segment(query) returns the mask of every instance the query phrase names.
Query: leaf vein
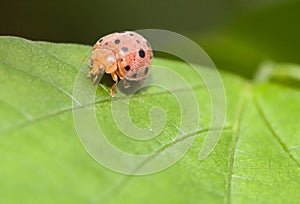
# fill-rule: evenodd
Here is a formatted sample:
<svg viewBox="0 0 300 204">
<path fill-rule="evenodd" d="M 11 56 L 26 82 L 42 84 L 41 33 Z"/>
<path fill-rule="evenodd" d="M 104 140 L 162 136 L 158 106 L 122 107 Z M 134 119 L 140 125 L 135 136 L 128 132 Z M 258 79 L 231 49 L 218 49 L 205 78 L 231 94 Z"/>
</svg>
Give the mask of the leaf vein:
<svg viewBox="0 0 300 204">
<path fill-rule="evenodd" d="M 1 63 L 7 66 L 8 66 L 13 69 L 22 73 L 31 77 L 39 80 L 45 82 L 45 83 L 50 85 L 61 92 L 65 95 L 72 99 L 75 102 L 80 105 L 80 102 L 71 94 L 62 88 L 53 83 L 48 80 L 46 80 L 38 76 L 25 71 L 17 68 L 11 64 L 3 61 L 1 61 Z"/>
<path fill-rule="evenodd" d="M 12 130 L 17 129 L 21 127 L 25 127 L 35 122 L 36 122 L 53 117 L 57 116 L 61 114 L 67 113 L 73 110 L 74 109 L 75 110 L 88 107 L 95 105 L 98 105 L 106 103 L 111 102 L 111 98 L 110 97 L 108 98 L 104 98 L 99 100 L 94 103 L 85 104 L 81 104 L 75 107 L 71 107 L 63 109 L 59 111 L 54 112 L 49 114 L 39 116 L 31 119 L 32 120 L 23 121 L 17 124 L 12 124 L 11 126 L 0 130 L 0 132 L 8 132 Z M 169 92 L 167 91 L 159 91 L 161 92 L 157 92 L 148 94 L 141 94 L 135 96 L 141 98 L 147 97 L 152 95 L 169 94 Z M 129 98 L 132 96 L 121 96 L 123 97 L 118 97 L 113 100 L 124 100 Z M 172 90 L 175 91 L 184 91 L 184 89 L 179 89 L 177 90 Z M 193 87 L 196 88 L 205 88 L 201 86 L 197 86 L 199 87 Z"/>
<path fill-rule="evenodd" d="M 228 163 L 228 172 L 226 180 L 226 187 L 227 195 L 225 198 L 225 203 L 229 203 L 228 204 L 232 202 L 232 197 L 233 177 L 234 177 L 233 170 L 235 164 L 236 154 L 236 147 L 239 137 L 240 129 L 240 125 L 245 108 L 249 93 L 249 88 L 247 84 L 246 86 L 240 97 L 238 105 L 235 119 L 232 128 L 232 136 L 231 145 Z"/>
<path fill-rule="evenodd" d="M 208 128 L 201 129 L 191 133 L 188 133 L 181 137 L 176 139 L 173 141 L 165 145 L 159 149 L 145 160 L 144 161 L 141 165 L 137 167 L 135 171 L 137 171 L 150 161 L 156 157 L 161 153 L 167 149 L 167 148 L 172 146 L 191 137 L 197 137 L 197 135 L 201 135 L 209 131 L 231 131 L 231 127 L 230 126 L 226 127 L 228 126 L 225 127 L 215 128 L 212 129 Z M 128 176 L 123 179 L 115 186 L 106 193 L 107 194 L 103 196 L 101 202 L 111 200 L 124 189 L 126 184 L 133 178 L 132 176 Z M 132 172 L 133 174 L 135 173 L 133 172 Z"/>
<path fill-rule="evenodd" d="M 268 119 L 266 114 L 263 110 L 256 97 L 253 97 L 254 103 L 258 111 L 261 116 L 267 127 L 271 133 L 272 135 L 286 153 L 291 160 L 295 163 L 298 168 L 300 168 L 300 163 L 293 155 L 290 150 L 291 150 L 283 141 L 280 137 L 276 132 L 274 128 L 272 127 L 271 123 Z"/>
</svg>

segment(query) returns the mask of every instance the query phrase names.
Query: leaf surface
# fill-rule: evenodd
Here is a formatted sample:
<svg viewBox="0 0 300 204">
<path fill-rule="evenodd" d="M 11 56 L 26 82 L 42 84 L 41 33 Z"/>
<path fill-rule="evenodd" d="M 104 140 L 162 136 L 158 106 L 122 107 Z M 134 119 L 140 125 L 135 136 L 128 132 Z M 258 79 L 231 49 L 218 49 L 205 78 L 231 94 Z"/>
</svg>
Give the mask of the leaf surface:
<svg viewBox="0 0 300 204">
<path fill-rule="evenodd" d="M 193 73 L 185 72 L 189 65 L 179 62 L 155 58 L 154 64 L 173 68 L 182 73 L 199 100 L 200 120 L 199 128 L 192 133 L 186 133 L 186 138 L 195 137 L 193 145 L 184 157 L 168 169 L 148 176 L 127 176 L 111 171 L 100 165 L 89 155 L 81 144 L 74 127 L 72 112 L 72 100 L 77 101 L 72 94 L 75 79 L 83 64 L 82 60 L 88 58 L 92 47 L 72 44 L 58 44 L 42 42 L 35 42 L 13 37 L 0 37 L 0 44 L 0 142 L 0 203 L 182 203 L 297 203 L 300 199 L 300 96 L 299 87 L 285 84 L 270 80 L 259 83 L 255 83 L 226 72 L 221 72 L 227 99 L 226 124 L 219 141 L 211 155 L 203 161 L 198 160 L 200 150 L 209 127 L 211 106 L 208 93 L 202 81 L 197 79 Z M 96 116 L 110 142 L 123 151 L 134 154 L 141 154 L 156 151 L 166 151 L 174 144 L 175 136 L 180 130 L 180 113 L 178 103 L 172 94 L 157 87 L 150 87 L 138 93 L 131 99 L 129 108 L 132 122 L 140 128 L 145 128 L 151 123 L 148 114 L 153 106 L 159 106 L 163 108 L 167 116 L 165 127 L 158 137 L 145 142 L 127 138 L 118 128 L 111 115 L 111 98 L 109 94 L 109 87 L 103 86 L 98 87 L 95 104 Z M 120 97 L 120 100 L 127 100 L 129 96 Z M 209 73 L 211 69 L 203 68 Z M 292 77 L 296 81 L 300 78 Z"/>
</svg>

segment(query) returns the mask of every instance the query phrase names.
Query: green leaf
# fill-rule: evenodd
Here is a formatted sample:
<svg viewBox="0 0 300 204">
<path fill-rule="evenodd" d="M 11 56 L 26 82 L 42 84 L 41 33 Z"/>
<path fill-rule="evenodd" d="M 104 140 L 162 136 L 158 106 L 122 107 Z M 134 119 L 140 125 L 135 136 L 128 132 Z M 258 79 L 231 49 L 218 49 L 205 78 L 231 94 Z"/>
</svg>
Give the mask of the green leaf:
<svg viewBox="0 0 300 204">
<path fill-rule="evenodd" d="M 72 94 L 74 83 L 83 62 L 90 55 L 91 47 L 78 45 L 35 42 L 13 37 L 0 37 L 0 114 L 0 203 L 284 203 L 298 203 L 300 199 L 300 97 L 298 77 L 292 77 L 296 66 L 283 74 L 281 69 L 266 80 L 252 82 L 226 72 L 221 72 L 227 99 L 227 109 L 226 126 L 219 141 L 211 155 L 203 161 L 198 160 L 199 154 L 209 126 L 211 106 L 208 93 L 203 84 L 192 72 L 186 72 L 189 66 L 181 62 L 159 59 L 155 59 L 153 64 L 176 68 L 190 84 L 200 102 L 199 108 L 201 113 L 199 128 L 185 137 L 195 137 L 193 145 L 184 157 L 168 169 L 148 176 L 128 176 L 111 171 L 100 165 L 88 154 L 80 142 L 74 127 L 72 112 L 72 100 L 76 100 Z M 132 121 L 140 128 L 148 127 L 151 122 L 147 115 L 152 106 L 162 106 L 167 116 L 165 129 L 154 139 L 144 142 L 126 138 L 118 129 L 111 115 L 111 99 L 108 86 L 100 85 L 96 95 L 96 114 L 99 124 L 103 124 L 104 131 L 111 142 L 123 151 L 134 154 L 142 154 L 160 150 L 165 153 L 174 143 L 174 136 L 179 132 L 180 114 L 177 101 L 172 94 L 157 87 L 150 87 L 136 94 L 131 100 L 129 109 Z M 274 65 L 274 70 L 287 66 L 284 64 Z M 129 96 L 122 96 L 118 100 L 127 100 Z M 272 80 L 284 76 L 284 80 Z M 203 70 L 210 73 L 211 69 L 203 68 Z M 291 78 L 293 83 L 284 83 Z"/>
<path fill-rule="evenodd" d="M 300 10 L 300 1 L 270 1 L 264 6 L 258 6 L 262 1 L 258 2 L 254 2 L 258 5 L 247 11 L 244 9 L 252 3 L 246 2 L 237 2 L 232 12 L 232 16 L 225 25 L 209 32 L 194 35 L 199 44 L 206 50 L 213 60 L 218 68 L 228 70 L 251 79 L 256 72 L 256 69 L 262 61 L 271 60 L 296 63 L 300 63 L 299 52 L 300 36 L 300 29 L 298 21 L 300 17 L 299 8 Z"/>
</svg>

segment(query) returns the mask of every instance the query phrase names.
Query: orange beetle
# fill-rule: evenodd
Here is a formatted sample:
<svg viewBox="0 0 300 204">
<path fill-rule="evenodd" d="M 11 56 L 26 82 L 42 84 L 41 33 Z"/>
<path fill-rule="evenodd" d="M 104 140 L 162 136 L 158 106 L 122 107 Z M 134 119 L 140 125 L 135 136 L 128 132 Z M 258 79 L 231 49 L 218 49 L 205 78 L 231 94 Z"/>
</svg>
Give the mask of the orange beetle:
<svg viewBox="0 0 300 204">
<path fill-rule="evenodd" d="M 91 70 L 87 74 L 88 77 L 92 79 L 94 83 L 97 83 L 101 74 L 105 73 L 110 74 L 112 78 L 115 82 L 111 88 L 110 91 L 111 96 L 116 96 L 114 91 L 120 79 L 124 81 L 125 88 L 127 88 L 131 85 L 125 80 L 131 81 L 135 81 L 144 80 L 149 72 L 151 66 L 151 62 L 153 55 L 150 44 L 144 37 L 137 33 L 130 31 L 125 32 L 117 33 L 110 34 L 103 37 L 98 40 L 94 46 L 90 60 L 90 66 Z"/>
</svg>

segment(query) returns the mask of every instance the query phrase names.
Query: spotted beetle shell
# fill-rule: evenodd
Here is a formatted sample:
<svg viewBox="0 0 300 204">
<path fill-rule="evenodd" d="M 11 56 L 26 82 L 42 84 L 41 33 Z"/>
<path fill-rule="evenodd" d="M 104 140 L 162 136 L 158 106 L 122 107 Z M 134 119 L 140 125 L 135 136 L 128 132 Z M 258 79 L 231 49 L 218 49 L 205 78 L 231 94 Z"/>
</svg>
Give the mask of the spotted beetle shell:
<svg viewBox="0 0 300 204">
<path fill-rule="evenodd" d="M 149 71 L 151 65 L 151 61 L 153 54 L 149 43 L 144 37 L 137 33 L 130 31 L 125 31 L 127 32 L 109 34 L 99 39 L 94 46 L 91 60 L 94 69 L 99 69 L 100 73 L 103 71 L 109 74 L 116 72 L 119 78 L 128 80 L 133 81 L 137 81 L 145 79 Z"/>
</svg>

